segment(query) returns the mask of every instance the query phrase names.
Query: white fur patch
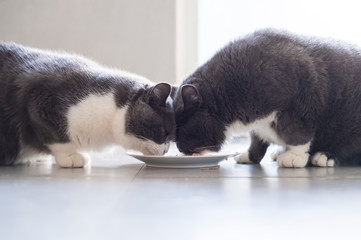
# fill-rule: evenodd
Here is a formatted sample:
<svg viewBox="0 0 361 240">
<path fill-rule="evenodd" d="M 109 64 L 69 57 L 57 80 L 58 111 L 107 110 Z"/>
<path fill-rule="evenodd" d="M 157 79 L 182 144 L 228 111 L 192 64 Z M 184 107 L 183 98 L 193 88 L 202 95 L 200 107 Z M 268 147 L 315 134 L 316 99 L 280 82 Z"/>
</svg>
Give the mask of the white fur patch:
<svg viewBox="0 0 361 240">
<path fill-rule="evenodd" d="M 237 121 L 233 123 L 226 128 L 226 136 L 229 137 L 234 133 L 238 133 L 240 131 L 248 131 L 252 130 L 256 133 L 258 137 L 269 143 L 275 143 L 286 147 L 286 151 L 281 153 L 277 156 L 277 160 L 280 167 L 305 167 L 308 161 L 309 155 L 308 153 L 310 145 L 310 142 L 303 145 L 299 145 L 295 146 L 287 145 L 285 143 L 278 135 L 275 130 L 271 127 L 272 123 L 276 123 L 277 119 L 276 116 L 278 112 L 273 112 L 268 116 L 264 118 L 255 121 L 249 124 L 245 125 L 240 121 Z M 242 163 L 248 163 L 249 161 L 248 152 L 239 156 L 235 161 Z"/>
<path fill-rule="evenodd" d="M 244 152 L 234 157 L 234 158 L 237 163 L 243 163 L 248 164 L 253 162 L 251 160 L 250 162 L 249 156 L 249 152 L 247 151 L 245 152 Z"/>
<path fill-rule="evenodd" d="M 324 154 L 320 152 L 317 153 L 311 157 L 311 161 L 313 165 L 323 167 L 333 167 L 335 166 L 335 162 L 334 159 L 329 158 Z"/>
<path fill-rule="evenodd" d="M 139 151 L 145 154 L 162 155 L 169 149 L 169 143 L 160 145 L 150 140 L 141 140 L 132 135 L 126 133 L 125 128 L 128 105 L 121 108 L 116 106 L 113 93 L 103 95 L 90 95 L 77 104 L 71 107 L 67 113 L 68 127 L 68 135 L 71 141 L 70 143 L 62 144 L 53 144 L 48 146 L 52 152 L 58 164 L 64 167 L 83 167 L 88 161 L 87 157 L 78 152 L 82 150 L 100 150 L 105 147 L 113 145 L 119 145 L 126 149 L 131 149 Z"/>
<path fill-rule="evenodd" d="M 150 154 L 163 155 L 164 151 L 168 149 L 169 144 L 165 144 L 159 145 L 150 140 L 142 140 L 132 135 L 126 133 L 126 114 L 128 110 L 128 105 L 121 108 L 116 106 L 113 93 L 110 93 L 106 95 L 91 95 L 76 105 L 70 108 L 68 115 L 68 121 L 69 125 L 68 132 L 70 138 L 79 148 L 95 150 L 114 144 L 119 145 L 127 149 L 132 149 L 140 151 L 146 154 Z"/>
<path fill-rule="evenodd" d="M 73 168 L 79 167 L 83 167 L 87 165 L 90 161 L 90 158 L 84 157 L 87 156 L 82 154 L 75 152 L 71 154 L 59 154 L 55 155 L 55 159 L 58 165 L 62 167 L 75 167 Z"/>
<path fill-rule="evenodd" d="M 118 109 L 115 103 L 113 94 L 110 93 L 106 95 L 90 95 L 79 103 L 71 107 L 70 108 L 67 115 L 68 125 L 68 134 L 72 142 L 77 145 L 77 148 L 86 149 L 98 149 L 111 143 L 114 143 L 114 138 L 112 132 L 112 123 L 114 116 L 117 112 L 126 112 L 126 107 Z M 120 124 L 124 126 L 124 117 Z"/>
<path fill-rule="evenodd" d="M 249 124 L 245 125 L 240 121 L 236 121 L 228 126 L 227 125 L 225 134 L 228 139 L 232 137 L 232 135 L 236 135 L 243 132 L 252 131 L 256 133 L 258 137 L 268 142 L 277 143 L 275 144 L 285 145 L 284 141 L 282 140 L 271 126 L 272 122 L 276 122 L 276 112 L 273 112 L 268 116 L 264 118 L 256 120 Z M 249 159 L 249 155 L 248 151 L 234 158 L 239 163 L 252 163 Z"/>
<path fill-rule="evenodd" d="M 264 118 L 256 120 L 253 122 L 249 124 L 245 125 L 240 121 L 236 121 L 228 126 L 227 126 L 225 135 L 229 138 L 234 134 L 242 132 L 254 130 L 257 135 L 257 136 L 266 141 L 282 145 L 285 145 L 284 141 L 282 140 L 271 126 L 272 122 L 276 122 L 276 112 L 273 112 L 268 116 Z"/>
<path fill-rule="evenodd" d="M 280 154 L 277 159 L 279 167 L 305 167 L 307 164 L 309 156 L 308 152 L 310 146 L 310 142 L 307 143 L 303 145 L 299 145 L 295 146 L 287 145 L 287 150 L 283 153 Z"/>
<path fill-rule="evenodd" d="M 34 163 L 41 162 L 45 163 L 46 162 L 51 163 L 52 157 L 51 155 L 47 154 L 41 153 L 37 150 L 25 144 L 21 141 L 20 142 L 20 151 L 17 159 L 15 163 L 15 164 Z"/>
<path fill-rule="evenodd" d="M 272 152 L 270 154 L 270 158 L 275 161 L 276 161 L 280 154 L 283 154 L 281 153 L 285 152 L 285 148 L 283 147 L 279 147 L 278 145 L 278 149 L 276 149 Z"/>
</svg>

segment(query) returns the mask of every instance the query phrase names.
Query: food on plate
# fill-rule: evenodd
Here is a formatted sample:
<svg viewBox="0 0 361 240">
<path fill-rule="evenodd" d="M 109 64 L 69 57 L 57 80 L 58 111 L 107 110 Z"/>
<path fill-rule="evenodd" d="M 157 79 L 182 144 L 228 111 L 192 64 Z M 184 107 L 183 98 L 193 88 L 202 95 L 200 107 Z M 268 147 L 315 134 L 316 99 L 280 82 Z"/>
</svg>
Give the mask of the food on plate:
<svg viewBox="0 0 361 240">
<path fill-rule="evenodd" d="M 215 170 L 219 169 L 220 166 L 218 165 L 216 166 L 204 168 L 200 168 L 200 170 Z"/>
</svg>

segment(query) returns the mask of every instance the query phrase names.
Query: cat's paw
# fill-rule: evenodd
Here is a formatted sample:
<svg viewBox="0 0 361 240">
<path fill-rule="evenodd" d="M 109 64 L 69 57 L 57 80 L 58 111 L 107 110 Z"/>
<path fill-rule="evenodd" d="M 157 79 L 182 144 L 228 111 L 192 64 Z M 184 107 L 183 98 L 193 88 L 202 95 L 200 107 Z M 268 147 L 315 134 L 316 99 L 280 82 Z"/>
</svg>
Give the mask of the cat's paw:
<svg viewBox="0 0 361 240">
<path fill-rule="evenodd" d="M 285 152 L 280 154 L 277 159 L 279 167 L 288 167 L 301 168 L 306 166 L 307 164 L 309 155 L 305 153 L 303 154 L 296 154 L 291 151 L 287 151 Z"/>
<path fill-rule="evenodd" d="M 271 151 L 270 158 L 274 161 L 278 160 L 277 159 L 284 151 L 283 149 L 280 149 L 276 150 L 272 152 Z"/>
<path fill-rule="evenodd" d="M 323 153 L 319 152 L 315 154 L 311 157 L 311 163 L 316 166 L 323 167 L 334 167 L 335 165 L 335 160 L 331 158 L 329 158 Z"/>
<path fill-rule="evenodd" d="M 74 153 L 72 154 L 55 156 L 55 159 L 57 163 L 60 167 L 69 168 L 79 168 L 83 167 L 88 163 L 88 159 L 78 153 Z"/>
<path fill-rule="evenodd" d="M 234 158 L 237 163 L 246 164 L 251 164 L 252 162 L 251 160 L 250 162 L 249 156 L 249 152 L 247 151 L 248 152 L 244 152 L 234 157 Z"/>
</svg>

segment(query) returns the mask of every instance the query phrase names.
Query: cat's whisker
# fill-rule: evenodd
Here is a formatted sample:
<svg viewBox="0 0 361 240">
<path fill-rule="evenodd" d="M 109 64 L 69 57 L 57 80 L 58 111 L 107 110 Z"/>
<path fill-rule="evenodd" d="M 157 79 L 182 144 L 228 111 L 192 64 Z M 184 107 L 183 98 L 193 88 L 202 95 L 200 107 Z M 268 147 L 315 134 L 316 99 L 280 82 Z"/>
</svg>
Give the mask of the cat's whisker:
<svg viewBox="0 0 361 240">
<path fill-rule="evenodd" d="M 145 141 L 143 146 L 147 149 L 146 150 L 153 154 L 162 155 L 164 153 L 166 144 L 165 143 L 159 144 L 158 144 L 151 140 L 145 137 L 137 135 L 134 135 L 137 137 Z"/>
</svg>

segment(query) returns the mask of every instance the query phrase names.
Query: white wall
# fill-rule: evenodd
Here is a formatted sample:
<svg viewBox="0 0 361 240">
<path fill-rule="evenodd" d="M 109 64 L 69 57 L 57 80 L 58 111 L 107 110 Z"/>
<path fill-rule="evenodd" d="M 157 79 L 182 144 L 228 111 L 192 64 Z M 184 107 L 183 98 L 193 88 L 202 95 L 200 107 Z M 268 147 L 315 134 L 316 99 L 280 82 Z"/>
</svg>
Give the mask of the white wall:
<svg viewBox="0 0 361 240">
<path fill-rule="evenodd" d="M 360 28 L 361 18 L 360 10 L 361 6 L 361 2 L 356 0 L 304 0 L 300 1 L 280 0 L 199 0 L 199 4 L 199 64 L 203 63 L 228 42 L 243 35 L 250 33 L 258 29 L 270 27 L 285 29 L 299 34 L 333 38 L 358 44 L 361 48 L 361 32 Z"/>
<path fill-rule="evenodd" d="M 198 0 L 176 0 L 176 10 L 177 8 L 176 17 L 176 78 L 178 83 L 184 80 L 189 75 L 197 68 L 198 60 Z"/>
<path fill-rule="evenodd" d="M 183 41 L 176 41 L 176 0 L 51 0 L 0 0 L 0 41 L 12 41 L 26 45 L 41 48 L 63 50 L 80 54 L 93 59 L 104 65 L 115 67 L 143 75 L 156 82 L 165 81 L 175 83 L 176 75 L 180 78 L 190 73 L 189 67 L 184 70 L 177 70 L 176 50 L 177 44 L 187 44 Z M 187 62 L 183 59 L 178 61 Z"/>
</svg>

